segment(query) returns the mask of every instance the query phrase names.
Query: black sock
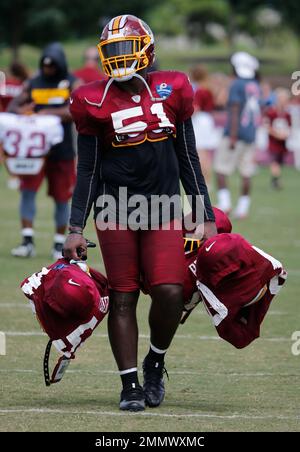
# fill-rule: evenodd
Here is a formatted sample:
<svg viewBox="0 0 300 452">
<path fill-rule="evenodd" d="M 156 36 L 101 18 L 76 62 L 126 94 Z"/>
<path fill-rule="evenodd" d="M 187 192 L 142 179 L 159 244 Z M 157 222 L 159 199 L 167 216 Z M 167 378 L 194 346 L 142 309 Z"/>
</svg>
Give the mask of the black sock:
<svg viewBox="0 0 300 452">
<path fill-rule="evenodd" d="M 139 386 L 139 383 L 137 370 L 121 375 L 120 376 L 122 381 L 123 389 L 135 388 L 135 387 Z"/>
<path fill-rule="evenodd" d="M 278 176 L 272 176 L 271 182 L 273 187 L 275 188 L 279 188 L 280 186 L 280 177 Z"/>
<path fill-rule="evenodd" d="M 31 236 L 23 236 L 23 244 L 25 245 L 29 244 L 33 244 L 33 237 Z"/>
<path fill-rule="evenodd" d="M 159 353 L 155 352 L 150 346 L 149 351 L 146 357 L 156 362 L 163 363 L 166 352 L 162 353 Z"/>
</svg>

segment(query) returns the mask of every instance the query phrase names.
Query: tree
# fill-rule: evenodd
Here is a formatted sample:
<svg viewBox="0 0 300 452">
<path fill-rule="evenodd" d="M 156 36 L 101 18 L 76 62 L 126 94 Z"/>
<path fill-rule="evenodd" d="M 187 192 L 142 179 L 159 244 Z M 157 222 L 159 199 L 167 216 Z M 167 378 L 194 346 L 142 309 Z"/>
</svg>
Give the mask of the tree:
<svg viewBox="0 0 300 452">
<path fill-rule="evenodd" d="M 90 0 L 86 3 L 82 0 L 44 0 L 1 0 L 0 5 L 0 31 L 2 43 L 12 47 L 13 58 L 17 60 L 18 54 L 18 49 L 21 43 L 26 43 L 35 45 L 40 47 L 53 40 L 57 41 L 70 38 L 81 38 L 97 34 L 99 35 L 103 25 L 100 19 L 108 19 L 116 15 L 131 13 L 142 17 L 146 15 L 146 11 L 157 4 L 160 0 L 126 0 L 126 8 L 120 6 L 120 0 L 111 0 L 107 3 L 100 0 Z"/>
</svg>

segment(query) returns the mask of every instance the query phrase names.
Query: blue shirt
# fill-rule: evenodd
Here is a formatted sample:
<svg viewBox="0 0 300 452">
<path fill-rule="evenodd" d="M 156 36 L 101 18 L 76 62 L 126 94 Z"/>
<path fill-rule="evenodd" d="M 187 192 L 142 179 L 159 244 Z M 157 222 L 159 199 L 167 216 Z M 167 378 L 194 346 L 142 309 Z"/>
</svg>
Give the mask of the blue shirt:
<svg viewBox="0 0 300 452">
<path fill-rule="evenodd" d="M 238 104 L 239 108 L 238 129 L 237 138 L 247 143 L 253 143 L 255 140 L 256 130 L 260 123 L 261 118 L 260 103 L 260 89 L 256 79 L 248 79 L 236 78 L 232 83 L 230 87 L 227 109 L 228 109 L 228 117 L 224 132 L 225 136 L 230 136 L 230 131 L 232 118 L 231 109 L 232 104 Z"/>
</svg>

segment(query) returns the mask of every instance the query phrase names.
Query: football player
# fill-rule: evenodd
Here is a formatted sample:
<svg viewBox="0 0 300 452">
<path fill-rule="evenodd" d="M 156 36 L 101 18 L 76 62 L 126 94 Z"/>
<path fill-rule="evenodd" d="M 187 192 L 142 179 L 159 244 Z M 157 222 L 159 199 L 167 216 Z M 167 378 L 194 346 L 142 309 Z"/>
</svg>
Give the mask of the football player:
<svg viewBox="0 0 300 452">
<path fill-rule="evenodd" d="M 46 348 L 44 360 L 44 373 L 46 386 L 60 381 L 71 359 L 75 359 L 75 352 L 92 333 L 108 312 L 109 302 L 107 279 L 100 272 L 88 267 L 84 261 L 69 261 L 65 259 L 60 260 L 25 279 L 21 284 L 22 290 L 29 300 L 33 311 L 43 329 L 50 339 Z M 50 379 L 48 364 L 50 349 L 52 343 L 62 356 L 59 360 Z"/>
<path fill-rule="evenodd" d="M 202 301 L 215 326 L 220 337 L 229 342 L 237 348 L 244 348 L 260 335 L 260 327 L 274 297 L 279 292 L 287 277 L 287 272 L 279 261 L 245 240 L 241 235 L 224 232 L 209 239 L 195 251 L 186 253 L 186 271 L 184 291 L 185 301 L 185 308 L 181 320 L 182 324 L 197 304 Z"/>
<path fill-rule="evenodd" d="M 78 86 L 78 82 L 68 70 L 67 61 L 62 46 L 58 43 L 52 43 L 45 48 L 41 56 L 39 72 L 32 78 L 25 82 L 22 93 L 12 100 L 8 107 L 8 112 L 18 114 L 29 114 L 36 113 L 40 115 L 55 115 L 59 117 L 64 129 L 64 136 L 62 141 L 52 146 L 45 165 L 38 174 L 22 176 L 20 185 L 21 197 L 20 208 L 22 243 L 10 251 L 14 257 L 31 257 L 35 255 L 34 232 L 34 221 L 36 213 L 36 194 L 46 176 L 48 183 L 48 194 L 54 199 L 55 205 L 54 219 L 55 223 L 55 231 L 52 255 L 54 261 L 62 256 L 62 249 L 68 222 L 69 212 L 68 202 L 71 197 L 75 182 L 75 154 L 72 136 L 72 120 L 68 106 L 71 90 Z M 42 136 L 33 137 L 33 148 L 42 146 Z M 11 140 L 16 152 L 19 145 L 19 139 L 18 135 L 12 135 Z"/>
<path fill-rule="evenodd" d="M 153 207 L 152 195 L 164 196 L 169 199 L 176 194 L 180 200 L 180 179 L 187 194 L 192 196 L 193 213 L 197 203 L 201 205 L 204 219 L 204 237 L 208 238 L 216 234 L 213 212 L 197 154 L 191 117 L 193 110 L 193 90 L 186 75 L 176 71 L 147 72 L 154 61 L 154 39 L 152 31 L 146 23 L 133 15 L 120 15 L 110 20 L 103 30 L 98 47 L 103 69 L 109 80 L 90 83 L 79 88 L 73 93 L 70 102 L 70 109 L 78 131 L 78 163 L 77 182 L 73 196 L 70 223 L 70 232 L 64 247 L 65 256 L 71 259 L 78 259 L 76 249 L 81 246 L 85 249 L 85 242 L 82 234 L 93 202 L 95 207 L 99 240 L 111 291 L 108 324 L 110 342 L 119 369 L 123 387 L 121 394 L 120 410 L 145 410 L 145 404 L 151 407 L 160 405 L 164 397 L 164 357 L 175 333 L 181 317 L 183 302 L 184 255 L 182 245 L 181 212 L 169 216 L 168 222 L 162 214 L 154 228 L 149 227 L 152 217 L 147 215 L 143 224 L 136 228 L 130 225 L 132 209 L 128 208 L 128 199 L 138 196 L 146 200 L 150 212 Z M 137 366 L 138 331 L 136 309 L 140 286 L 140 274 L 143 270 L 149 283 L 152 301 L 149 315 L 150 335 L 150 350 L 143 363 L 144 377 L 143 389 L 139 384 Z M 116 219 L 108 224 L 100 213 L 107 195 L 115 201 Z M 125 186 L 127 194 L 124 201 L 120 193 Z"/>
<path fill-rule="evenodd" d="M 18 115 L 10 113 L 0 113 L 0 148 L 3 150 L 5 163 L 9 173 L 15 176 L 35 175 L 40 172 L 45 162 L 45 158 L 52 146 L 62 142 L 64 134 L 63 127 L 59 117 L 52 115 Z"/>
</svg>

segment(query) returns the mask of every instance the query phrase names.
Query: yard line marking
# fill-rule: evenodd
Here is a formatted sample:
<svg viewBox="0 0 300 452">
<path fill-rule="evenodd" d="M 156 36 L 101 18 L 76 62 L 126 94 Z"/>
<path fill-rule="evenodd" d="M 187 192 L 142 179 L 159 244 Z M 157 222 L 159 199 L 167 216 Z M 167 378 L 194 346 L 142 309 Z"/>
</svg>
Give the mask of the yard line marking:
<svg viewBox="0 0 300 452">
<path fill-rule="evenodd" d="M 36 370 L 28 369 L 0 369 L 0 372 L 5 373 L 15 372 L 16 373 L 41 373 Z"/>
<path fill-rule="evenodd" d="M 189 334 L 190 335 L 183 335 L 179 334 L 174 336 L 174 339 L 185 339 L 209 341 L 209 340 L 218 341 L 222 341 L 221 337 L 215 336 L 201 335 L 201 336 Z M 30 332 L 25 331 L 21 332 L 15 331 L 4 331 L 6 335 L 11 337 L 26 336 L 30 337 L 39 336 L 48 336 L 42 332 L 28 331 Z M 270 337 L 272 338 L 264 337 L 260 337 L 258 341 L 277 342 L 291 342 L 291 339 L 288 337 Z M 94 337 L 108 338 L 108 334 L 94 333 L 93 336 Z M 148 339 L 150 338 L 149 334 L 139 334 L 139 339 Z"/>
<path fill-rule="evenodd" d="M 27 337 L 36 336 L 46 336 L 46 334 L 42 332 L 28 331 L 21 332 L 21 331 L 7 331 L 5 332 L 7 336 L 15 337 L 22 336 L 29 336 Z"/>
<path fill-rule="evenodd" d="M 300 275 L 300 269 L 289 269 L 288 271 L 288 275 Z"/>
<path fill-rule="evenodd" d="M 289 420 L 300 420 L 300 415 L 291 416 L 264 414 L 266 415 L 237 414 L 239 413 L 228 415 L 221 415 L 209 413 L 190 413 L 174 414 L 164 413 L 142 412 L 135 413 L 133 412 L 118 412 L 108 411 L 86 410 L 68 410 L 60 409 L 38 408 L 17 409 L 13 408 L 11 409 L 0 409 L 0 414 L 20 413 L 55 414 L 61 414 L 65 415 L 68 414 L 73 415 L 83 414 L 81 415 L 106 416 L 110 416 L 114 417 L 127 416 L 159 417 L 168 418 L 181 418 L 185 417 L 192 418 L 209 418 L 232 419 L 242 419 L 259 420 L 266 419 Z"/>
<path fill-rule="evenodd" d="M 25 304 L 13 303 L 0 303 L 0 308 L 20 308 L 31 309 L 30 305 Z M 273 310 L 275 311 L 269 311 L 268 315 L 288 315 L 288 313 L 283 311 L 277 311 Z M 198 310 L 193 313 L 193 315 L 206 315 L 206 312 L 204 311 Z"/>
<path fill-rule="evenodd" d="M 288 315 L 288 312 L 281 311 L 277 311 L 273 310 L 275 311 L 270 311 L 269 310 L 268 315 Z"/>
<path fill-rule="evenodd" d="M 23 308 L 30 309 L 30 305 L 29 304 L 13 303 L 0 303 L 0 308 Z"/>
<path fill-rule="evenodd" d="M 219 377 L 225 376 L 230 378 L 233 377 L 241 377 L 245 378 L 262 377 L 282 377 L 286 378 L 295 377 L 300 378 L 300 375 L 296 374 L 285 374 L 265 372 L 258 372 L 240 373 L 236 372 L 232 373 L 212 372 L 201 372 L 201 376 L 208 376 L 213 375 Z M 95 371 L 72 369 L 68 369 L 65 373 L 74 374 L 84 374 L 92 376 L 101 375 L 119 375 L 119 372 L 115 370 L 101 370 Z M 37 370 L 29 369 L 0 369 L 0 373 L 29 373 L 40 374 L 41 372 Z M 181 371 L 171 370 L 171 374 L 178 375 L 192 375 L 199 376 L 200 371 Z M 137 371 L 142 375 L 142 370 Z"/>
</svg>

